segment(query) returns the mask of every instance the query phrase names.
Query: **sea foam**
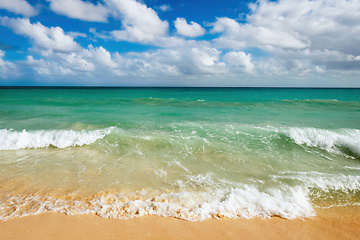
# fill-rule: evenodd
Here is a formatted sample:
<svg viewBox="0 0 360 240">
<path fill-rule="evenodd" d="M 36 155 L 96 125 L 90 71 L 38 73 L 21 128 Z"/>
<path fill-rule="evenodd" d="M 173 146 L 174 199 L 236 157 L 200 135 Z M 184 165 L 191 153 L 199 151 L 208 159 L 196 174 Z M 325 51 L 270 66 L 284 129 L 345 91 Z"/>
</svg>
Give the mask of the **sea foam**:
<svg viewBox="0 0 360 240">
<path fill-rule="evenodd" d="M 287 171 L 280 174 L 272 177 L 275 179 L 290 179 L 295 180 L 301 182 L 301 186 L 308 188 L 315 188 L 320 190 L 324 193 L 334 191 L 341 191 L 345 192 L 354 191 L 360 191 L 360 176 L 354 175 L 336 174 L 316 172 L 317 171 L 305 172 Z"/>
<path fill-rule="evenodd" d="M 0 150 L 15 150 L 25 148 L 43 148 L 51 146 L 59 148 L 63 148 L 75 146 L 81 146 L 91 144 L 109 134 L 113 128 L 112 127 L 100 130 L 83 130 L 79 131 L 71 130 L 46 130 L 28 131 L 24 129 L 22 132 L 15 131 L 11 129 L 0 129 Z"/>
<path fill-rule="evenodd" d="M 53 212 L 64 213 L 69 215 L 78 214 L 95 214 L 104 218 L 109 218 L 126 219 L 141 216 L 152 215 L 178 218 L 191 221 L 200 221 L 210 218 L 250 218 L 257 217 L 268 218 L 274 216 L 278 216 L 289 219 L 300 218 L 307 218 L 315 215 L 313 209 L 307 196 L 307 190 L 302 188 L 297 187 L 287 188 L 286 191 L 279 189 L 270 189 L 264 193 L 253 186 L 244 185 L 243 187 L 226 190 L 220 189 L 210 192 L 204 191 L 192 192 L 162 193 L 154 195 L 145 191 L 136 192 L 129 194 L 106 194 L 97 196 L 90 200 L 72 200 L 62 199 L 51 196 L 23 196 L 19 195 L 11 197 L 0 205 L 0 220 L 9 220 L 13 218 L 49 212 Z"/>
<path fill-rule="evenodd" d="M 334 130 L 329 130 L 313 128 L 294 128 L 287 129 L 284 133 L 289 136 L 296 144 L 301 145 L 305 145 L 311 147 L 316 147 L 320 148 L 329 152 L 333 152 L 340 153 L 342 148 L 346 148 L 358 156 L 360 156 L 360 131 L 356 129 L 341 129 L 336 131 Z"/>
</svg>

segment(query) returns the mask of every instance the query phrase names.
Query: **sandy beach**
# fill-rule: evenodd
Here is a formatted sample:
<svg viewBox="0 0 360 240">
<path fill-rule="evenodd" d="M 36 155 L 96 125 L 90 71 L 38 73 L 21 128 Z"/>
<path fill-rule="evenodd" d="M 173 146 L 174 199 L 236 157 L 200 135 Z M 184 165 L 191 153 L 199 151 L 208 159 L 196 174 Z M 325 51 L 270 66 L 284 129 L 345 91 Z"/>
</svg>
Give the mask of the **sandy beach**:
<svg viewBox="0 0 360 240">
<path fill-rule="evenodd" d="M 227 219 L 210 219 L 200 222 L 193 222 L 170 218 L 151 216 L 135 218 L 126 220 L 110 219 L 106 219 L 93 215 L 79 215 L 69 216 L 61 214 L 45 214 L 21 218 L 3 222 L 0 223 L 1 240 L 13 239 L 93 239 L 357 239 L 360 235 L 360 207 L 339 207 L 330 209 L 317 209 L 317 216 L 313 218 L 301 220 L 302 219 L 289 220 L 275 217 L 268 219 L 239 219 L 235 220 Z"/>
<path fill-rule="evenodd" d="M 185 0 L 0 0 L 0 240 L 32 240 L 193 239 L 197 240 L 226 239 L 327 240 L 360 239 L 360 0 L 229 0 L 225 1 Z"/>
</svg>

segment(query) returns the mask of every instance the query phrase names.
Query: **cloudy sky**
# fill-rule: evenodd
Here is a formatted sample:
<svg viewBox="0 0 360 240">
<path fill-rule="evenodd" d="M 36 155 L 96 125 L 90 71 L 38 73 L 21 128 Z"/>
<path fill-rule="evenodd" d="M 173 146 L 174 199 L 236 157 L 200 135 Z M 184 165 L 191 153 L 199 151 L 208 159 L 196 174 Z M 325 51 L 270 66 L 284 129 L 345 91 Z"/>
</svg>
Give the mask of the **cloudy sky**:
<svg viewBox="0 0 360 240">
<path fill-rule="evenodd" d="M 224 86 L 339 87 L 360 87 L 360 0 L 280 0 L 276 1 L 214 0 L 0 0 L 0 85 L 108 85 L 131 86 Z"/>
</svg>

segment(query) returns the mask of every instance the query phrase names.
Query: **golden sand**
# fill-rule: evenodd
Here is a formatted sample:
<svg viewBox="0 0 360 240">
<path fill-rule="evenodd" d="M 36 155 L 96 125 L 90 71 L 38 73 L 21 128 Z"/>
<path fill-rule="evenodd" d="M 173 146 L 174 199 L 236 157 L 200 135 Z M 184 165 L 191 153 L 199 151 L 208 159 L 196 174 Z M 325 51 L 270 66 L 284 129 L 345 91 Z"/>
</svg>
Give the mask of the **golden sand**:
<svg viewBox="0 0 360 240">
<path fill-rule="evenodd" d="M 274 217 L 270 219 L 239 219 L 235 220 L 227 219 L 210 219 L 200 222 L 191 222 L 178 219 L 152 216 L 135 218 L 126 220 L 110 219 L 106 219 L 91 215 L 79 215 L 69 216 L 62 214 L 45 214 L 15 219 L 3 222 L 0 222 L 0 240 L 33 239 L 80 239 L 78 240 L 104 239 L 199 239 L 294 239 L 360 239 L 360 207 L 340 207 L 329 209 L 317 209 L 317 217 L 302 220 L 300 219 L 290 220 Z"/>
</svg>

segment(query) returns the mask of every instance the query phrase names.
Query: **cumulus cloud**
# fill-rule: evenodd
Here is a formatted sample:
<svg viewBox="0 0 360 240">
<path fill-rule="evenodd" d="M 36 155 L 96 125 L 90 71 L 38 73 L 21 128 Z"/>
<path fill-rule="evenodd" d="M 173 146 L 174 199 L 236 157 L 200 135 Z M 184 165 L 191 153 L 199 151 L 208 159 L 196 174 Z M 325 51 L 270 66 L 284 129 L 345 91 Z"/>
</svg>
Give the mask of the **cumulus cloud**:
<svg viewBox="0 0 360 240">
<path fill-rule="evenodd" d="M 167 69 L 176 70 L 172 72 L 174 73 L 176 71 L 177 75 L 185 76 L 196 75 L 208 75 L 224 73 L 224 68 L 225 64 L 222 62 L 220 60 L 221 51 L 211 47 L 198 45 L 199 46 L 191 46 L 191 44 L 177 48 L 167 49 L 161 49 L 156 51 L 152 53 L 148 56 L 145 55 L 138 59 L 146 60 L 151 66 L 154 62 L 163 66 L 168 66 Z"/>
<path fill-rule="evenodd" d="M 34 59 L 34 57 L 29 55 L 24 63 L 29 66 L 39 75 L 76 75 L 80 76 L 85 74 L 87 76 L 91 76 L 91 74 L 98 74 L 97 76 L 105 75 L 113 70 L 118 67 L 110 53 L 102 47 L 94 47 L 90 44 L 87 49 L 83 49 L 77 52 L 63 52 L 51 53 L 44 59 Z"/>
<path fill-rule="evenodd" d="M 220 56 L 221 52 L 211 47 L 185 45 L 177 48 L 165 49 L 158 49 L 158 50 L 141 53 L 130 53 L 123 55 L 115 54 L 111 60 L 110 55 L 104 53 L 106 50 L 100 48 L 96 50 L 104 56 L 103 63 L 108 62 L 107 67 L 109 68 L 116 69 L 124 75 L 130 76 L 140 74 L 144 77 L 158 77 L 163 75 L 168 76 L 180 76 L 203 75 L 224 73 L 224 63 L 220 61 Z"/>
<path fill-rule="evenodd" d="M 130 75 L 134 72 L 136 74 L 140 72 L 143 76 L 160 77 L 165 76 L 172 77 L 176 76 L 180 77 L 209 76 L 216 76 L 226 72 L 225 63 L 221 61 L 221 51 L 214 48 L 207 42 L 186 41 L 175 47 L 167 48 L 163 48 L 142 53 L 129 53 L 121 56 L 121 63 L 118 65 L 122 67 L 122 72 Z"/>
<path fill-rule="evenodd" d="M 231 51 L 233 52 L 229 52 L 224 55 L 224 59 L 228 65 L 235 67 L 237 69 L 239 69 L 249 73 L 252 73 L 254 70 L 254 65 L 251 61 L 251 54 L 247 54 L 243 52 L 237 52 Z"/>
<path fill-rule="evenodd" d="M 39 77 L 43 77 L 47 80 L 41 80 L 47 82 L 51 82 L 55 77 L 55 80 L 57 76 L 61 78 L 65 76 L 70 76 L 78 75 L 70 69 L 51 58 L 47 60 L 41 59 L 34 59 L 34 57 L 30 55 L 28 55 L 25 61 L 24 60 L 22 65 L 24 65 L 28 67 L 33 70 L 33 72 L 37 75 L 37 79 Z"/>
<path fill-rule="evenodd" d="M 360 2 L 356 0 L 351 1 L 341 0 L 260 0 L 249 5 L 251 11 L 242 22 L 226 17 L 217 18 L 215 22 L 206 26 L 212 26 L 213 40 L 200 41 L 183 37 L 195 38 L 205 34 L 205 29 L 196 22 L 188 22 L 183 18 L 178 18 L 173 22 L 177 32 L 169 33 L 169 23 L 161 19 L 154 10 L 148 7 L 140 0 L 108 0 L 98 1 L 78 0 L 49 0 L 51 9 L 56 13 L 85 21 L 105 22 L 112 16 L 119 26 L 115 31 L 106 31 L 103 24 L 95 25 L 98 31 L 88 24 L 89 34 L 74 31 L 65 33 L 61 27 L 47 27 L 38 22 L 33 23 L 27 18 L 16 18 L 0 17 L 0 24 L 29 39 L 33 46 L 26 60 L 10 62 L 4 60 L 4 52 L 0 50 L 0 78 L 9 77 L 11 72 L 26 72 L 30 70 L 38 79 L 58 79 L 61 85 L 63 79 L 81 84 L 120 84 L 135 85 L 142 81 L 142 85 L 196 85 L 201 86 L 201 81 L 218 86 L 263 86 L 300 86 L 316 84 L 310 80 L 320 76 L 321 79 L 337 79 L 340 86 L 343 82 L 343 76 L 356 76 L 360 68 L 360 49 L 358 45 L 360 38 Z M 133 42 L 134 49 L 141 44 L 149 44 L 160 47 L 143 52 L 112 52 L 99 45 L 104 41 L 112 40 Z M 91 41 L 94 46 L 81 47 L 74 39 L 80 37 L 82 42 Z M 145 80 L 150 78 L 153 82 L 146 84 Z M 357 79 L 350 84 L 356 85 Z M 162 9 L 156 6 L 157 12 Z M 14 71 L 15 67 L 21 70 Z"/>
<path fill-rule="evenodd" d="M 162 21 L 154 10 L 141 3 L 134 0 L 106 0 L 106 2 L 113 10 L 113 15 L 121 20 L 122 24 L 122 30 L 115 30 L 110 33 L 116 41 L 124 41 L 144 43 L 151 43 L 155 41 L 158 37 L 162 37 L 166 35 L 168 31 L 169 25 L 167 21 Z"/>
<path fill-rule="evenodd" d="M 100 84 L 118 83 L 124 79 L 165 79 L 168 81 L 172 78 L 181 78 L 215 76 L 220 76 L 230 69 L 225 68 L 225 63 L 221 61 L 221 52 L 209 46 L 202 46 L 195 43 L 190 44 L 176 48 L 152 50 L 147 52 L 139 53 L 132 52 L 123 54 L 117 53 L 111 53 L 101 46 L 97 47 L 90 45 L 88 47 L 76 52 L 54 52 L 40 59 L 35 59 L 31 56 L 27 57 L 26 65 L 33 69 L 34 73 L 40 77 L 52 76 L 54 77 L 77 76 L 75 80 L 84 83 Z"/>
<path fill-rule="evenodd" d="M 221 33 L 221 36 L 213 41 L 215 45 L 220 48 L 231 48 L 237 50 L 242 50 L 252 47 L 259 48 L 272 54 L 278 64 L 282 64 L 285 69 L 290 70 L 298 70 L 303 69 L 303 72 L 313 69 L 336 69 L 334 68 L 351 69 L 360 68 L 358 62 L 354 59 L 360 55 L 360 50 L 358 46 L 360 39 L 360 14 L 360 1 L 334 0 L 280 0 L 277 2 L 266 0 L 261 0 L 250 5 L 251 12 L 246 16 L 246 23 L 240 23 L 234 20 L 226 17 L 217 19 L 213 26 L 212 33 Z"/>
<path fill-rule="evenodd" d="M 36 48 L 41 49 L 67 52 L 68 51 L 74 51 L 80 49 L 80 46 L 74 41 L 73 37 L 65 34 L 62 28 L 58 27 L 51 27 L 49 28 L 44 26 L 39 22 L 32 24 L 28 18 L 16 18 L 0 17 L 0 24 L 7 27 L 11 29 L 17 34 L 30 38 L 30 39 Z"/>
<path fill-rule="evenodd" d="M 298 81 L 302 75 L 307 86 L 314 86 L 313 77 L 317 74 L 325 74 L 322 66 L 312 66 L 309 61 L 297 60 L 292 61 L 293 67 L 289 72 L 282 60 L 272 58 L 253 61 L 251 55 L 240 51 L 231 51 L 224 54 L 205 42 L 188 41 L 183 45 L 177 47 L 152 50 L 145 52 L 111 53 L 101 46 L 95 48 L 91 45 L 77 52 L 52 52 L 47 56 L 37 60 L 29 56 L 26 63 L 33 71 L 37 78 L 44 82 L 70 84 L 103 85 L 109 84 L 113 85 L 122 84 L 130 85 L 205 86 L 271 86 L 275 84 L 286 86 L 304 86 Z M 327 74 L 325 79 L 336 79 Z M 261 80 L 254 81 L 254 76 Z M 285 73 L 288 78 L 282 78 Z M 348 81 L 349 85 L 354 84 Z"/>
<path fill-rule="evenodd" d="M 81 71 L 91 71 L 95 70 L 95 66 L 91 61 L 86 58 L 81 54 L 76 53 L 72 52 L 74 53 L 66 54 L 60 54 L 57 56 L 61 59 L 61 63 L 68 67 L 70 69 Z"/>
<path fill-rule="evenodd" d="M 6 10 L 14 13 L 24 15 L 22 16 L 30 17 L 34 16 L 38 14 L 38 11 L 27 2 L 28 1 L 22 0 L 0 0 L 0 9 L 6 9 Z"/>
<path fill-rule="evenodd" d="M 205 34 L 205 29 L 201 27 L 198 23 L 191 21 L 189 25 L 186 20 L 187 19 L 181 18 L 177 18 L 174 22 L 174 24 L 176 28 L 178 33 L 184 36 L 189 37 L 197 37 L 201 36 Z"/>
<path fill-rule="evenodd" d="M 257 4 L 253 4 L 250 6 L 252 10 L 252 14 L 248 16 L 247 21 L 253 26 L 261 27 L 272 30 L 276 30 L 289 33 L 298 34 L 304 38 L 309 40 L 311 49 L 322 50 L 320 49 L 339 50 L 348 53 L 360 52 L 358 45 L 360 29 L 359 23 L 360 19 L 359 10 L 360 12 L 360 1 L 336 0 L 317 0 L 291 1 L 281 0 L 278 2 L 262 1 Z"/>
<path fill-rule="evenodd" d="M 223 33 L 222 37 L 215 39 L 215 43 L 220 47 L 236 49 L 241 49 L 251 47 L 259 47 L 268 50 L 275 48 L 304 49 L 310 45 L 309 40 L 300 35 L 296 32 L 286 31 L 279 29 L 272 29 L 266 28 L 262 26 L 257 26 L 250 24 L 241 24 L 236 22 L 235 20 L 224 17 L 222 18 L 218 18 L 214 25 L 212 32 L 215 33 Z"/>
<path fill-rule="evenodd" d="M 79 19 L 84 21 L 97 22 L 107 22 L 108 14 L 109 16 L 109 11 L 107 7 L 99 3 L 95 5 L 89 2 L 85 2 L 80 0 L 48 0 L 50 3 L 50 9 L 58 14 L 67 16 L 67 17 L 75 19 Z"/>
<path fill-rule="evenodd" d="M 90 46 L 89 44 L 88 49 L 84 49 L 81 54 L 88 59 L 92 59 L 93 62 L 97 63 L 97 65 L 103 66 L 109 68 L 115 68 L 118 66 L 117 65 L 113 60 L 111 55 L 110 52 L 109 52 L 101 46 L 99 47 L 93 47 L 91 44 Z"/>
<path fill-rule="evenodd" d="M 44 59 L 37 60 L 33 58 L 33 56 L 28 55 L 25 64 L 32 67 L 35 72 L 41 75 L 50 75 L 51 73 L 50 68 L 49 70 L 50 64 L 50 63 L 45 61 Z"/>
<path fill-rule="evenodd" d="M 9 75 L 14 75 L 13 73 L 17 72 L 13 70 L 17 69 L 16 68 L 16 67 L 13 63 L 6 61 L 2 59 L 5 55 L 5 52 L 1 50 L 0 51 L 0 80 L 1 78 L 5 79 L 9 77 Z"/>
</svg>

